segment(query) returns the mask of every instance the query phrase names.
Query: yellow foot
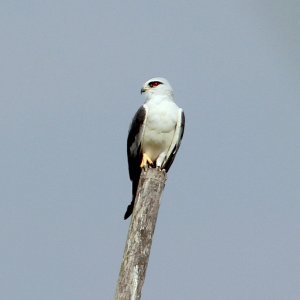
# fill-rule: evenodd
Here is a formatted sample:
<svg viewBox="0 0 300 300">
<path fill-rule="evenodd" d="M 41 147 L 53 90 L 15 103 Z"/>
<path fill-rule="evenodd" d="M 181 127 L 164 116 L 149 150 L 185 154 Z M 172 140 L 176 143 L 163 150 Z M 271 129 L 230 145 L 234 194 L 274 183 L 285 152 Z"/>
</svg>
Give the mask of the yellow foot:
<svg viewBox="0 0 300 300">
<path fill-rule="evenodd" d="M 146 153 L 143 153 L 143 156 L 142 161 L 140 167 L 143 168 L 149 165 L 153 165 L 153 162 Z"/>
</svg>

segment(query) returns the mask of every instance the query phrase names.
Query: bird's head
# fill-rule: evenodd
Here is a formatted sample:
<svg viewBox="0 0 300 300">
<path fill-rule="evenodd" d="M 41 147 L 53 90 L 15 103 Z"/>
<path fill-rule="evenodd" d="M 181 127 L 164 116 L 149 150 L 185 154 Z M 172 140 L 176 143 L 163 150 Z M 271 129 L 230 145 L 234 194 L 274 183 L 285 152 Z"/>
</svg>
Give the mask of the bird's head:
<svg viewBox="0 0 300 300">
<path fill-rule="evenodd" d="M 141 94 L 145 95 L 146 98 L 148 98 L 152 96 L 153 95 L 169 96 L 173 97 L 173 90 L 169 82 L 164 78 L 158 77 L 154 77 L 156 78 L 152 78 L 146 82 L 143 86 L 141 90 Z"/>
</svg>

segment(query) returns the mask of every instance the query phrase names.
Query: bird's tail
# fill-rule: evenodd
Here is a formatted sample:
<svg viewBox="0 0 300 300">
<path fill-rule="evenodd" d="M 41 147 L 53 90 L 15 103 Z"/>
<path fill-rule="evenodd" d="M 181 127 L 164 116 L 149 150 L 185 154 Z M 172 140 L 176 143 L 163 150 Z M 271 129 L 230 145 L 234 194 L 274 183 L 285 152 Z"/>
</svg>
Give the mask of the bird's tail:
<svg viewBox="0 0 300 300">
<path fill-rule="evenodd" d="M 125 220 L 132 214 L 134 206 L 135 198 L 134 196 L 131 202 L 128 206 L 126 212 L 124 216 L 124 220 Z"/>
<path fill-rule="evenodd" d="M 136 196 L 139 180 L 139 176 L 136 177 L 136 178 L 132 180 L 132 200 L 130 204 L 128 206 L 126 212 L 124 216 L 124 220 L 127 220 L 125 219 L 129 218 L 133 211 Z"/>
</svg>

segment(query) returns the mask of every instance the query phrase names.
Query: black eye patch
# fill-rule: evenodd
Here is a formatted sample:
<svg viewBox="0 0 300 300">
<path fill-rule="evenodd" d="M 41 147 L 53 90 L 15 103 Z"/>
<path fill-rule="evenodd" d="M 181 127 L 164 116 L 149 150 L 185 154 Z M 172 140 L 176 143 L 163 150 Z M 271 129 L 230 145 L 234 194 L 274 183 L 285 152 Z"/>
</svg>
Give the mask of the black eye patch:
<svg viewBox="0 0 300 300">
<path fill-rule="evenodd" d="M 157 81 L 153 81 L 149 83 L 149 86 L 152 88 L 157 86 L 163 83 L 158 81 Z"/>
</svg>

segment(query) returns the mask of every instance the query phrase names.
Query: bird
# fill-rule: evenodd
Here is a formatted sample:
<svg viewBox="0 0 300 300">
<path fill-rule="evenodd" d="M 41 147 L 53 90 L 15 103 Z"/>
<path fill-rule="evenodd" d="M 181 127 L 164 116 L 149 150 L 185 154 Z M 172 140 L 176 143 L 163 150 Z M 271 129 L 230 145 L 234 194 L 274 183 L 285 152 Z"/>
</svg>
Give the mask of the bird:
<svg viewBox="0 0 300 300">
<path fill-rule="evenodd" d="M 178 106 L 175 102 L 173 89 L 167 79 L 160 77 L 154 77 L 145 82 L 141 90 L 141 94 L 145 97 L 145 103 L 138 109 L 133 118 L 129 129 L 127 141 L 127 152 L 129 175 L 132 185 L 132 201 L 128 206 L 124 218 L 125 220 L 132 214 L 139 181 L 142 169 L 146 169 L 150 167 L 158 168 L 167 172 L 171 166 L 173 162 L 181 143 L 184 132 L 185 124 L 185 115 L 183 109 Z"/>
</svg>

